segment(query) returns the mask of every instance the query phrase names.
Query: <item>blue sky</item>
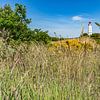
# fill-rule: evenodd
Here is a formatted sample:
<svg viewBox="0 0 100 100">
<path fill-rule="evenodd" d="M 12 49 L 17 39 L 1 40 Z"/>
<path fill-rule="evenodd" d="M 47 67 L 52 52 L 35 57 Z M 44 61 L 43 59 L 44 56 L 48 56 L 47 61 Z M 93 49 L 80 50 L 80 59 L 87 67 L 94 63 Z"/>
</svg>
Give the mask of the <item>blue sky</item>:
<svg viewBox="0 0 100 100">
<path fill-rule="evenodd" d="M 88 31 L 87 26 L 88 28 L 88 22 L 91 21 L 92 21 L 93 28 L 93 32 L 100 32 L 99 28 L 94 24 L 95 20 L 96 22 L 100 22 L 100 0 L 0 0 L 0 6 L 2 6 L 6 4 L 10 4 L 13 9 L 16 2 L 17 3 L 24 4 L 26 6 L 27 10 L 27 16 L 28 18 L 32 18 L 32 23 L 28 26 L 32 28 L 32 29 L 37 28 L 42 28 L 44 30 L 48 30 L 50 35 L 54 35 L 54 32 L 58 33 L 57 34 L 57 36 L 68 37 L 76 37 L 80 35 L 81 29 L 81 23 L 83 23 L 84 27 L 84 31 L 86 32 Z"/>
</svg>

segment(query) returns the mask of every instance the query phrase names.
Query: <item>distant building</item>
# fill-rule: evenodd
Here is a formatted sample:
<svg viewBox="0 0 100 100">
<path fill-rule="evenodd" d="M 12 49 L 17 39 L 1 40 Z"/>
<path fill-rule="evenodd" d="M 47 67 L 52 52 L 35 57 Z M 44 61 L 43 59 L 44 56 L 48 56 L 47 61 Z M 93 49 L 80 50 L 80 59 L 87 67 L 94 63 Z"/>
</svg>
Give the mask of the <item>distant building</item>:
<svg viewBox="0 0 100 100">
<path fill-rule="evenodd" d="M 92 33 L 92 23 L 90 21 L 88 24 L 88 35 L 91 35 Z"/>
</svg>

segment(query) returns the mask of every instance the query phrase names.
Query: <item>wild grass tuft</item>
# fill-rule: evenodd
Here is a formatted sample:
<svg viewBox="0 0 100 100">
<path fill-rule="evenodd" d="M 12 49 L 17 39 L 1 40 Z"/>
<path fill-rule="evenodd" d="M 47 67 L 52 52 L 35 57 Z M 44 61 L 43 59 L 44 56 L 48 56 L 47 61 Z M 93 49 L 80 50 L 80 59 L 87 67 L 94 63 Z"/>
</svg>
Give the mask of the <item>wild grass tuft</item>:
<svg viewBox="0 0 100 100">
<path fill-rule="evenodd" d="M 96 46 L 92 51 L 85 50 L 87 49 L 83 47 L 80 51 L 70 50 L 69 48 L 63 49 L 59 48 L 56 50 L 62 53 L 53 52 L 50 52 L 47 47 L 41 44 L 36 44 L 32 43 L 31 45 L 24 44 L 24 43 L 17 46 L 12 47 L 10 46 L 6 46 L 2 43 L 0 47 L 0 100 L 100 100 L 100 50 L 100 46 Z"/>
</svg>

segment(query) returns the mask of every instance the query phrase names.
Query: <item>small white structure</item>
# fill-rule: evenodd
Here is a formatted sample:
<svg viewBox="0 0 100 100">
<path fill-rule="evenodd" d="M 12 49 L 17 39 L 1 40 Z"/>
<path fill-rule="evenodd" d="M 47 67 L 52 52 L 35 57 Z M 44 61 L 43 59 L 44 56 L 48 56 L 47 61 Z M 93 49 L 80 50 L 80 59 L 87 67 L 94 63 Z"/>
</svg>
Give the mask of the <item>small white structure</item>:
<svg viewBox="0 0 100 100">
<path fill-rule="evenodd" d="M 91 35 L 92 33 L 92 23 L 90 21 L 88 24 L 88 35 Z"/>
</svg>

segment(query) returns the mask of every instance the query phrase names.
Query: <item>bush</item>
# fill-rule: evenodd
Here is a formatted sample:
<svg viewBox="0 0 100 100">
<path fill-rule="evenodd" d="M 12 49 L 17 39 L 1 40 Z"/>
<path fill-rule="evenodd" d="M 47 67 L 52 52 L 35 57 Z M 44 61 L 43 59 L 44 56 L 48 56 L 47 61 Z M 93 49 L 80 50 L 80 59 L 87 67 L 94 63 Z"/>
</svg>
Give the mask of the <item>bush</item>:
<svg viewBox="0 0 100 100">
<path fill-rule="evenodd" d="M 91 36 L 91 38 L 95 39 L 95 40 L 99 45 L 100 43 L 100 33 L 93 33 Z"/>
<path fill-rule="evenodd" d="M 91 37 L 96 38 L 100 38 L 100 33 L 93 33 L 91 36 Z"/>
<path fill-rule="evenodd" d="M 36 29 L 32 31 L 33 35 L 32 33 L 32 36 L 31 36 L 34 41 L 42 42 L 46 44 L 47 44 L 51 41 L 51 37 L 48 35 L 48 31 L 43 31 L 40 29 Z"/>
<path fill-rule="evenodd" d="M 51 40 L 54 41 L 58 41 L 61 40 L 57 37 L 51 37 Z"/>
<path fill-rule="evenodd" d="M 86 36 L 87 38 L 89 36 L 88 33 L 83 33 L 80 37 Z"/>
</svg>

